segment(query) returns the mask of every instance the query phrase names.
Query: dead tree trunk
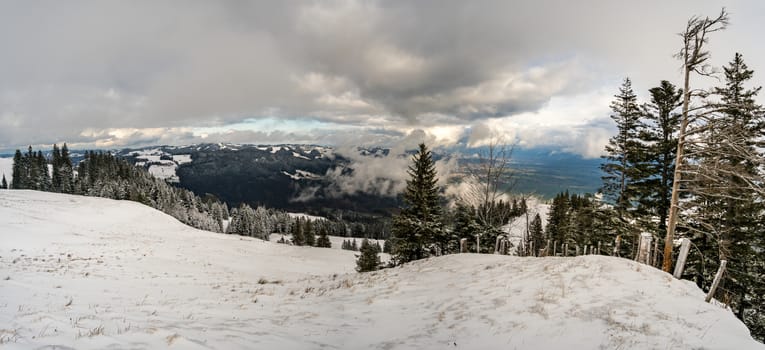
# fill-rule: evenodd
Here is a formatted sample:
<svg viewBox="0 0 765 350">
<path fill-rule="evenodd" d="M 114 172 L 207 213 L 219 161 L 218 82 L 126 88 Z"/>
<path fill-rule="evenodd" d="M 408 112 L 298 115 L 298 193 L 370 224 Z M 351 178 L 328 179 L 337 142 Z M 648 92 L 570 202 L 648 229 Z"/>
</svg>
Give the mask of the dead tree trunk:
<svg viewBox="0 0 765 350">
<path fill-rule="evenodd" d="M 683 101 L 681 125 L 679 132 L 671 199 L 664 250 L 664 256 L 662 270 L 666 272 L 670 272 L 672 264 L 673 241 L 678 219 L 680 183 L 682 179 L 681 168 L 683 164 L 687 130 L 690 118 L 689 113 L 690 100 L 692 93 L 690 86 L 690 76 L 691 72 L 703 74 L 709 74 L 705 64 L 710 54 L 702 49 L 708 40 L 706 34 L 725 29 L 728 23 L 728 16 L 724 8 L 716 19 L 694 17 L 689 20 L 685 31 L 681 35 L 683 39 L 683 47 L 677 57 L 683 60 L 684 80 Z"/>
</svg>

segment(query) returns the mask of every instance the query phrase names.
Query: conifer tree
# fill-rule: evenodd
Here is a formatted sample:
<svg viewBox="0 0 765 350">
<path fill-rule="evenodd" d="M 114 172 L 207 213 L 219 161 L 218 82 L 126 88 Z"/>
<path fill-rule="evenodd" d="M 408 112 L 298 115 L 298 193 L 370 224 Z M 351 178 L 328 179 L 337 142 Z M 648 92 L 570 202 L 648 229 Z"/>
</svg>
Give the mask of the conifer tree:
<svg viewBox="0 0 765 350">
<path fill-rule="evenodd" d="M 529 236 L 533 245 L 530 246 L 534 247 L 534 251 L 530 254 L 534 256 L 539 256 L 539 251 L 544 248 L 546 243 L 542 223 L 541 216 L 537 213 L 530 224 L 529 231 Z"/>
<path fill-rule="evenodd" d="M 428 257 L 430 243 L 440 245 L 442 250 L 447 246 L 446 238 L 442 222 L 440 200 L 437 184 L 438 180 L 431 152 L 424 144 L 420 144 L 418 152 L 412 158 L 413 163 L 408 170 L 409 179 L 403 195 L 404 207 L 399 215 L 395 217 L 392 229 L 393 241 L 393 254 L 395 262 L 400 264 Z"/>
<path fill-rule="evenodd" d="M 8 189 L 8 184 L 4 173 L 2 176 L 2 182 L 0 184 L 0 188 L 4 189 Z"/>
<path fill-rule="evenodd" d="M 304 227 L 300 218 L 297 218 L 292 226 L 292 241 L 294 245 L 301 246 L 305 245 Z"/>
<path fill-rule="evenodd" d="M 312 223 L 310 219 L 306 219 L 305 221 L 304 230 L 305 244 L 308 246 L 314 246 L 316 242 L 316 239 L 314 229 Z"/>
<path fill-rule="evenodd" d="M 476 251 L 474 238 L 478 232 L 482 229 L 478 222 L 475 213 L 475 209 L 463 203 L 458 203 L 455 211 L 453 235 L 457 246 L 455 250 L 459 249 L 459 241 L 464 238 L 467 239 L 467 251 Z"/>
<path fill-rule="evenodd" d="M 625 78 L 611 106 L 613 113 L 610 117 L 615 121 L 617 128 L 617 135 L 611 138 L 605 148 L 607 154 L 604 158 L 605 162 L 600 166 L 604 173 L 602 191 L 605 197 L 613 201 L 619 212 L 623 214 L 630 206 L 632 178 L 631 170 L 636 159 L 635 151 L 637 143 L 637 130 L 640 114 L 636 96 L 633 91 L 630 78 Z"/>
<path fill-rule="evenodd" d="M 360 252 L 357 256 L 357 265 L 356 270 L 359 272 L 363 272 L 374 271 L 378 269 L 381 263 L 378 255 L 378 251 L 376 247 L 372 244 L 366 238 L 361 242 Z"/>
<path fill-rule="evenodd" d="M 666 223 L 669 210 L 674 173 L 675 160 L 677 148 L 677 133 L 679 128 L 680 114 L 675 112 L 682 104 L 682 90 L 678 90 L 674 85 L 664 79 L 659 86 L 650 89 L 651 101 L 642 108 L 643 121 L 640 128 L 639 137 L 641 141 L 639 161 L 635 165 L 636 179 L 634 186 L 635 197 L 638 202 L 638 213 L 643 216 L 651 215 L 658 218 L 658 224 L 654 224 L 654 220 L 648 220 L 648 230 L 661 238 L 666 230 Z"/>
<path fill-rule="evenodd" d="M 748 68 L 740 54 L 736 53 L 733 60 L 724 69 L 726 86 L 714 88 L 713 92 L 721 101 L 710 106 L 718 113 L 709 113 L 700 127 L 702 137 L 691 142 L 688 146 L 689 153 L 694 155 L 695 162 L 687 166 L 683 176 L 687 178 L 689 190 L 693 195 L 692 204 L 698 210 L 688 219 L 695 234 L 694 240 L 709 249 L 701 254 L 718 258 L 707 262 L 707 271 L 696 271 L 703 287 L 709 283 L 709 275 L 716 268 L 719 260 L 728 260 L 728 267 L 725 281 L 725 288 L 732 298 L 730 305 L 737 316 L 750 326 L 753 332 L 765 337 L 765 327 L 757 326 L 765 322 L 765 315 L 761 314 L 751 317 L 745 317 L 754 306 L 757 293 L 765 289 L 762 270 L 763 262 L 762 253 L 765 248 L 762 244 L 764 203 L 762 195 L 755 188 L 762 185 L 761 167 L 765 166 L 762 151 L 757 149 L 765 119 L 762 107 L 756 103 L 755 99 L 761 88 L 748 88 L 744 85 L 753 77 L 753 71 Z"/>
<path fill-rule="evenodd" d="M 40 175 L 41 169 L 39 161 L 38 163 L 37 153 L 33 151 L 32 147 L 30 145 L 27 152 L 24 157 L 25 159 L 24 165 L 27 170 L 27 176 L 25 180 L 26 184 L 24 188 L 28 189 L 39 190 L 40 186 L 39 179 L 40 181 Z"/>
<path fill-rule="evenodd" d="M 42 151 L 38 151 L 35 156 L 35 164 L 37 176 L 35 183 L 36 183 L 35 190 L 46 191 L 50 190 L 51 186 L 51 180 L 49 171 L 47 163 L 47 160 L 42 153 Z"/>
<path fill-rule="evenodd" d="M 331 242 L 328 236 L 327 230 L 325 226 L 323 224 L 319 230 L 319 235 L 316 241 L 316 246 L 318 247 L 327 248 L 331 248 Z"/>
<path fill-rule="evenodd" d="M 26 184 L 25 181 L 27 176 L 28 170 L 25 166 L 25 162 L 23 156 L 18 148 L 15 152 L 13 160 L 12 175 L 11 188 L 16 189 L 24 189 Z"/>
<path fill-rule="evenodd" d="M 61 153 L 56 143 L 55 145 L 54 143 L 52 153 L 52 186 L 51 190 L 54 192 L 62 192 L 62 179 L 60 171 L 62 161 L 61 160 Z"/>
<path fill-rule="evenodd" d="M 383 245 L 382 253 L 391 253 L 392 247 L 392 242 L 390 239 L 386 239 Z"/>
<path fill-rule="evenodd" d="M 603 184 L 601 192 L 606 200 L 613 203 L 615 218 L 619 223 L 613 226 L 616 234 L 622 242 L 637 242 L 639 238 L 639 231 L 633 224 L 634 214 L 633 210 L 636 193 L 635 183 L 640 174 L 638 164 L 642 156 L 641 147 L 638 136 L 641 114 L 629 77 L 625 79 L 611 105 L 612 113 L 611 118 L 615 121 L 617 128 L 617 134 L 611 138 L 605 148 L 606 154 L 601 169 L 605 175 L 602 176 Z M 625 249 L 627 245 L 620 245 L 620 248 Z"/>
<path fill-rule="evenodd" d="M 68 148 L 66 143 L 64 143 L 61 149 L 61 155 L 59 167 L 58 171 L 61 179 L 60 188 L 62 193 L 74 193 L 74 172 L 72 160 L 71 160 Z"/>
<path fill-rule="evenodd" d="M 527 213 L 528 209 L 526 197 L 522 197 L 520 203 L 518 210 L 518 216 L 522 215 Z"/>
<path fill-rule="evenodd" d="M 547 254 L 552 254 L 555 246 L 560 253 L 563 244 L 568 244 L 569 250 L 574 249 L 577 245 L 581 248 L 588 245 L 595 247 L 600 246 L 603 252 L 612 253 L 613 242 L 619 237 L 620 242 L 618 256 L 630 257 L 634 242 L 630 237 L 621 237 L 614 227 L 622 224 L 613 209 L 603 206 L 601 202 L 591 194 L 577 195 L 570 195 L 567 191 L 556 195 L 548 214 L 548 221 L 546 229 L 546 238 L 551 240 L 554 247 L 549 249 Z"/>
<path fill-rule="evenodd" d="M 563 244 L 568 242 L 569 235 L 568 234 L 569 210 L 569 201 L 570 197 L 568 191 L 560 193 L 554 197 L 549 211 L 548 222 L 546 228 L 546 234 L 549 239 L 553 240 L 555 244 Z"/>
</svg>

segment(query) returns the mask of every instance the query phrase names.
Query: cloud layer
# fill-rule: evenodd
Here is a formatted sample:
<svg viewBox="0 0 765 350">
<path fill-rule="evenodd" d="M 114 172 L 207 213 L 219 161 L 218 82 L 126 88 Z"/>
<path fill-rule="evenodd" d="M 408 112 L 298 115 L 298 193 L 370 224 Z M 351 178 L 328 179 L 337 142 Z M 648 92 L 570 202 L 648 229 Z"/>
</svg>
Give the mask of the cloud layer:
<svg viewBox="0 0 765 350">
<path fill-rule="evenodd" d="M 503 1 L 345 1 L 215 2 L 201 1 L 137 2 L 13 2 L 4 4 L 0 19 L 0 151 L 28 144 L 46 144 L 65 141 L 87 147 L 119 147 L 143 144 L 212 141 L 250 142 L 379 143 L 394 144 L 417 129 L 443 143 L 478 137 L 477 131 L 489 129 L 512 136 L 524 145 L 553 145 L 588 156 L 596 156 L 613 129 L 608 120 L 608 103 L 623 76 L 631 75 L 640 94 L 663 79 L 679 81 L 678 63 L 670 57 L 678 47 L 677 34 L 691 14 L 715 14 L 722 5 L 714 2 L 675 3 L 650 0 L 630 9 L 615 1 L 531 1 L 522 3 Z M 712 38 L 713 59 L 721 65 L 738 50 L 758 73 L 765 59 L 765 49 L 756 44 L 764 5 L 756 1 L 735 1 L 729 5 L 734 26 Z M 261 119 L 279 120 L 269 129 L 259 129 Z M 251 121 L 249 128 L 227 128 Z"/>
</svg>

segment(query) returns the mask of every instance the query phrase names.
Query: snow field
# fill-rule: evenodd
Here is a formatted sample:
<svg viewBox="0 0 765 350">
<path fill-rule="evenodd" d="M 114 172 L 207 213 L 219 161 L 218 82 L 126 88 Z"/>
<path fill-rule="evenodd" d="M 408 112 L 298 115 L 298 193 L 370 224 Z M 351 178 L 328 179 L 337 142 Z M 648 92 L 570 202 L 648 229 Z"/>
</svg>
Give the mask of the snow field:
<svg viewBox="0 0 765 350">
<path fill-rule="evenodd" d="M 0 191 L 0 341 L 7 350 L 57 346 L 84 349 L 120 348 L 331 349 L 439 349 L 448 348 L 481 349 L 513 348 L 550 349 L 691 349 L 765 349 L 729 311 L 703 302 L 704 293 L 687 281 L 679 281 L 658 270 L 628 260 L 599 256 L 582 256 L 574 258 L 526 258 L 492 255 L 460 254 L 419 261 L 401 267 L 362 274 L 354 273 L 354 252 L 277 244 L 247 237 L 211 233 L 190 228 L 160 212 L 132 202 L 27 191 Z"/>
<path fill-rule="evenodd" d="M 9 186 L 12 179 L 13 160 L 12 156 L 11 158 L 4 157 L 0 157 L 0 178 L 1 180 L 3 174 L 9 184 Z"/>
</svg>

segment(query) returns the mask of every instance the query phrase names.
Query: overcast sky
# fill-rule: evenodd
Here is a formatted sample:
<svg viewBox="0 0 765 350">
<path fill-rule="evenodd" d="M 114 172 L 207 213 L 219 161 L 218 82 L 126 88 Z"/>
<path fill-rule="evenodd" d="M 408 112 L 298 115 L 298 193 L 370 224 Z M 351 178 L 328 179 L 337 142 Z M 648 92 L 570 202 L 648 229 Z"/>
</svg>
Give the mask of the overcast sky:
<svg viewBox="0 0 765 350">
<path fill-rule="evenodd" d="M 679 33 L 691 15 L 715 16 L 724 5 L 732 16 L 730 29 L 711 36 L 712 64 L 722 65 L 740 51 L 760 83 L 765 72 L 765 48 L 761 36 L 765 31 L 765 1 L 451 1 L 425 1 L 49 1 L 4 1 L 0 6 L 0 152 L 30 144 L 39 145 L 68 142 L 72 148 L 111 148 L 158 144 L 188 144 L 197 142 L 359 144 L 390 145 L 417 134 L 433 143 L 478 142 L 487 135 L 502 134 L 526 147 L 549 146 L 591 157 L 597 157 L 614 129 L 607 108 L 623 77 L 629 76 L 643 102 L 647 91 L 663 78 L 680 85 L 679 62 L 671 57 L 680 47 Z"/>
</svg>

